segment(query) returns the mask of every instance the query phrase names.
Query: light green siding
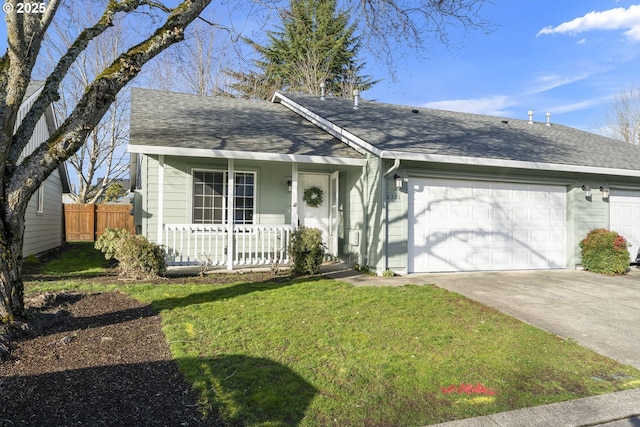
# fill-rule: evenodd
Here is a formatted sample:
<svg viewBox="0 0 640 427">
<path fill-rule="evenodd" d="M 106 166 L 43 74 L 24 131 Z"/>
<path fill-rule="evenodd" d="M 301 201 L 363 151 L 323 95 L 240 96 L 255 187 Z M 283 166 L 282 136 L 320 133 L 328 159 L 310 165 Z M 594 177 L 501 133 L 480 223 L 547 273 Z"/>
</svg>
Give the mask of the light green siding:
<svg viewBox="0 0 640 427">
<path fill-rule="evenodd" d="M 394 174 L 390 174 L 386 180 L 387 229 L 387 248 L 388 268 L 394 272 L 402 274 L 406 272 L 408 267 L 407 263 L 408 239 L 408 219 L 407 214 L 408 210 L 407 187 L 407 182 L 404 181 L 402 189 L 397 189 L 395 183 Z"/>
<path fill-rule="evenodd" d="M 363 241 L 367 241 L 363 233 L 365 222 L 365 207 L 366 203 L 365 190 L 365 181 L 363 175 L 363 168 L 350 168 L 340 172 L 340 218 L 339 235 L 341 252 L 347 262 L 354 263 L 362 263 L 365 254 Z"/>
<path fill-rule="evenodd" d="M 581 181 L 582 182 L 569 190 L 568 207 L 569 211 L 568 218 L 572 230 L 569 231 L 568 242 L 569 246 L 568 251 L 569 265 L 573 266 L 581 264 L 581 251 L 579 245 L 580 241 L 585 238 L 588 232 L 596 228 L 608 228 L 609 208 L 608 202 L 602 200 L 597 191 L 598 186 L 597 182 Z M 593 194 L 591 199 L 586 199 L 584 191 L 580 188 L 584 184 L 590 185 Z"/>
<path fill-rule="evenodd" d="M 142 192 L 143 196 L 142 211 L 142 224 L 143 234 L 152 241 L 157 241 L 157 219 L 158 201 L 157 197 L 158 193 L 158 156 L 143 156 L 142 165 L 142 181 L 143 185 Z"/>
<path fill-rule="evenodd" d="M 265 162 L 258 165 L 245 164 L 243 168 L 243 163 L 239 162 L 235 169 L 240 170 L 255 171 L 257 183 L 256 192 L 256 211 L 257 223 L 262 224 L 291 224 L 291 194 L 288 190 L 287 181 L 291 179 L 291 165 L 287 163 L 271 163 Z"/>
<path fill-rule="evenodd" d="M 164 157 L 164 177 L 163 181 L 164 199 L 164 206 L 163 217 L 164 223 L 172 223 L 185 224 L 191 222 L 191 212 L 185 207 L 191 207 L 191 194 L 189 170 L 187 169 L 188 165 L 184 158 Z"/>
<path fill-rule="evenodd" d="M 382 171 L 383 161 L 379 158 L 372 155 L 368 155 L 364 175 L 365 208 L 366 224 L 367 228 L 365 232 L 366 240 L 364 243 L 364 257 L 363 261 L 371 268 L 380 274 L 384 269 L 384 242 L 386 230 L 382 182 L 383 182 Z"/>
</svg>

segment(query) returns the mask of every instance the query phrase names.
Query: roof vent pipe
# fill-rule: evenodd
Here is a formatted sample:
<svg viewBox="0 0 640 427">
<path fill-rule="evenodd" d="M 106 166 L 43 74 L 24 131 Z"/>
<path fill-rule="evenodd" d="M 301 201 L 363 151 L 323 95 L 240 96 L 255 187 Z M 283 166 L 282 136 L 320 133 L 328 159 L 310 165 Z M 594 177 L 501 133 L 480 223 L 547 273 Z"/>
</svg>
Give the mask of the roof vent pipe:
<svg viewBox="0 0 640 427">
<path fill-rule="evenodd" d="M 533 118 L 534 112 L 533 110 L 529 110 L 528 113 L 529 118 L 529 122 L 527 123 L 532 124 L 534 123 Z"/>
<path fill-rule="evenodd" d="M 550 112 L 546 112 L 546 116 L 547 120 L 546 124 L 547 126 L 551 126 L 551 122 L 550 121 L 551 117 L 551 113 Z"/>
<path fill-rule="evenodd" d="M 353 109 L 356 110 L 358 110 L 359 106 L 359 98 L 360 92 L 358 89 L 354 89 L 353 91 L 354 101 L 354 105 Z"/>
<path fill-rule="evenodd" d="M 325 100 L 325 82 L 323 81 L 321 82 L 320 83 L 321 95 L 320 100 Z"/>
</svg>

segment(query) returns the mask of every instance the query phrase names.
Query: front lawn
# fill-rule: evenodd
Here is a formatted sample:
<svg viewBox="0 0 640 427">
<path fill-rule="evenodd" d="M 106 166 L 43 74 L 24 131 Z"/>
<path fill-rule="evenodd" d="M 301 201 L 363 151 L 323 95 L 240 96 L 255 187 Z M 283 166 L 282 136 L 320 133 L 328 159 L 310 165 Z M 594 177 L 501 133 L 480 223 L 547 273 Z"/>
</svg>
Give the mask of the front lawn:
<svg viewBox="0 0 640 427">
<path fill-rule="evenodd" d="M 308 426 L 336 425 L 419 426 L 600 394 L 640 386 L 640 372 L 450 292 L 430 285 L 395 287 L 357 287 L 319 277 L 288 280 L 242 281 L 243 275 L 233 276 L 240 282 L 229 284 L 215 284 L 217 275 L 210 276 L 211 284 L 176 284 L 170 279 L 164 284 L 117 284 L 117 288 L 151 305 L 161 313 L 164 331 L 172 353 L 187 379 L 198 392 L 203 413 L 220 418 L 230 425 L 271 426 L 297 425 Z M 46 290 L 58 287 L 82 289 L 84 280 L 46 283 Z"/>
<path fill-rule="evenodd" d="M 217 413 L 232 425 L 390 425 L 417 426 L 578 398 L 640 385 L 640 372 L 516 320 L 463 297 L 433 286 L 377 287 L 355 287 L 331 280 L 302 279 L 280 284 L 258 283 L 240 283 L 232 285 L 135 286 L 127 289 L 131 295 L 151 304 L 162 313 L 164 328 L 173 354 L 187 378 L 200 393 L 203 409 Z"/>
</svg>

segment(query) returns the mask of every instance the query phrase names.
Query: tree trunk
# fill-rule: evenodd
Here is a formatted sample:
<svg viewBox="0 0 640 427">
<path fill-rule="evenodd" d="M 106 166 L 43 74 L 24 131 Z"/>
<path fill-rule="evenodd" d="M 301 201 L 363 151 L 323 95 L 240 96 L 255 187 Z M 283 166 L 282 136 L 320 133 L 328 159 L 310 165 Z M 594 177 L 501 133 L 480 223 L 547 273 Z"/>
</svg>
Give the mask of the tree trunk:
<svg viewBox="0 0 640 427">
<path fill-rule="evenodd" d="M 0 298 L 2 302 L 0 305 L 0 323 L 6 323 L 24 314 L 24 287 L 22 281 L 22 256 L 24 224 L 24 219 L 14 220 L 10 221 L 5 221 L 0 234 Z"/>
</svg>

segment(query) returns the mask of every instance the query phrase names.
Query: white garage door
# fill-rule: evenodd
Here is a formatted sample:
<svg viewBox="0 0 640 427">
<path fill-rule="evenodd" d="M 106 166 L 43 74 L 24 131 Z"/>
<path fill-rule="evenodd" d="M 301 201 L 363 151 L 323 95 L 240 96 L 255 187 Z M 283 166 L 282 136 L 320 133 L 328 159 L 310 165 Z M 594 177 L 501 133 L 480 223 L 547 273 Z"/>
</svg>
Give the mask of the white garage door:
<svg viewBox="0 0 640 427">
<path fill-rule="evenodd" d="M 629 247 L 630 257 L 631 261 L 635 261 L 638 250 L 640 247 L 640 191 L 620 190 L 611 190 L 609 202 L 610 204 L 610 229 L 617 232 L 624 237 L 632 246 Z"/>
<path fill-rule="evenodd" d="M 417 178 L 409 180 L 409 272 L 424 272 L 541 269 L 566 268 L 566 187 L 560 186 Z"/>
</svg>

